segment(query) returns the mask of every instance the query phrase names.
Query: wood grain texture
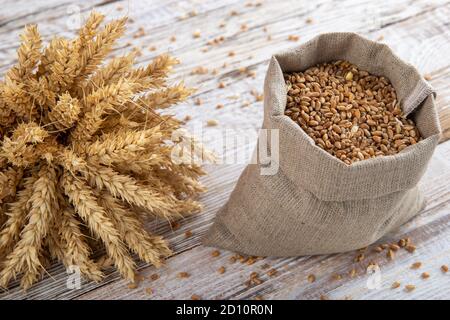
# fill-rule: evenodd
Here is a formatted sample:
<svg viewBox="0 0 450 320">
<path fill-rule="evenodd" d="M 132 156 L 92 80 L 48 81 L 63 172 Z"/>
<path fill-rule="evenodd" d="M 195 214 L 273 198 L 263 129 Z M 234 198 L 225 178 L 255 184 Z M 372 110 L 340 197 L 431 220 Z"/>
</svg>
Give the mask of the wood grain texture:
<svg viewBox="0 0 450 320">
<path fill-rule="evenodd" d="M 202 128 L 201 139 L 221 156 L 224 163 L 239 159 L 239 164 L 208 166 L 209 175 L 202 180 L 209 190 L 202 198 L 206 208 L 202 214 L 182 220 L 180 229 L 172 231 L 166 223 L 158 222 L 148 225 L 149 230 L 165 235 L 169 240 L 176 254 L 159 270 L 140 263 L 141 274 L 146 278 L 137 289 L 131 290 L 116 272 L 111 272 L 101 284 L 84 283 L 79 291 L 66 288 L 67 275 L 62 265 L 54 264 L 42 281 L 24 294 L 14 282 L 7 292 L 0 293 L 0 299 L 104 299 L 119 298 L 142 299 L 188 299 L 195 293 L 206 299 L 252 299 L 258 295 L 268 299 L 318 299 L 322 294 L 334 299 L 422 299 L 448 299 L 450 295 L 450 274 L 445 275 L 438 270 L 441 264 L 449 264 L 450 238 L 450 142 L 445 142 L 450 136 L 450 63 L 446 54 L 450 49 L 450 28 L 448 23 L 450 1 L 398 0 L 362 1 L 232 1 L 193 0 L 175 1 L 84 1 L 54 0 L 38 2 L 21 1 L 5 1 L 0 16 L 0 74 L 14 63 L 19 34 L 26 23 L 38 23 L 46 41 L 54 34 L 71 36 L 78 19 L 77 10 L 84 16 L 93 8 L 114 17 L 127 14 L 133 19 L 126 36 L 119 45 L 115 55 L 135 47 L 143 50 L 139 62 L 147 62 L 160 53 L 169 52 L 181 59 L 183 63 L 175 69 L 174 78 L 198 89 L 195 95 L 187 102 L 169 110 L 181 118 L 190 115 L 194 118 L 186 125 L 195 132 Z M 262 121 L 262 103 L 254 100 L 252 89 L 260 93 L 268 60 L 274 52 L 300 44 L 323 31 L 354 31 L 376 40 L 381 37 L 402 58 L 416 66 L 420 72 L 431 76 L 431 82 L 438 94 L 437 102 L 443 133 L 440 145 L 421 184 L 428 200 L 427 208 L 416 218 L 382 240 L 386 242 L 410 235 L 419 248 L 415 254 L 400 252 L 394 261 L 388 261 L 383 254 L 374 254 L 370 248 L 363 263 L 354 263 L 355 252 L 323 256 L 260 260 L 250 266 L 237 262 L 232 264 L 228 261 L 232 253 L 223 252 L 217 259 L 210 256 L 213 249 L 200 246 L 200 239 L 211 224 L 215 214 L 227 199 L 245 165 L 245 155 L 249 156 L 255 144 L 254 136 Z M 377 261 L 381 267 L 382 285 L 380 289 L 368 290 L 366 283 L 368 276 L 365 272 L 369 260 Z M 393 281 L 417 285 L 416 291 L 407 294 L 402 288 L 395 290 L 389 288 Z M 258 271 L 264 283 L 248 288 L 245 283 L 252 271 Z M 232 137 L 249 137 L 233 143 L 223 144 L 222 135 L 226 128 Z M 224 35 L 224 40 L 220 45 L 208 46 L 207 41 Z M 266 275 L 265 263 L 277 269 L 277 274 L 272 277 Z M 410 270 L 408 265 L 419 260 L 423 262 L 422 270 Z M 202 66 L 208 69 L 208 74 L 190 74 L 193 69 Z M 204 127 L 208 119 L 218 119 L 219 127 Z M 182 280 L 177 278 L 177 272 L 188 271 L 192 276 Z M 136 39 L 132 36 L 142 26 L 147 34 Z M 318 280 L 310 285 L 305 278 L 313 272 Z M 359 275 L 351 280 L 347 274 L 355 266 Z M 345 275 L 342 281 L 331 280 L 331 276 L 337 273 Z M 421 280 L 420 275 L 424 270 L 432 274 L 428 280 Z M 287 41 L 289 35 L 300 35 L 300 42 Z M 156 272 L 161 278 L 152 282 L 147 277 Z M 239 71 L 242 66 L 255 75 L 248 76 Z M 194 235 L 186 240 L 184 232 L 190 229 Z M 194 40 L 192 33 L 198 29 L 202 35 Z M 216 269 L 226 266 L 226 272 L 221 276 Z M 149 286 L 154 290 L 153 296 L 145 293 Z M 197 98 L 203 100 L 200 106 L 193 104 Z M 226 83 L 226 88 L 218 89 L 219 82 Z M 156 46 L 156 51 L 150 51 L 149 46 Z M 216 109 L 217 104 L 222 104 L 224 108 Z M 176 42 L 169 41 L 175 34 Z"/>
</svg>

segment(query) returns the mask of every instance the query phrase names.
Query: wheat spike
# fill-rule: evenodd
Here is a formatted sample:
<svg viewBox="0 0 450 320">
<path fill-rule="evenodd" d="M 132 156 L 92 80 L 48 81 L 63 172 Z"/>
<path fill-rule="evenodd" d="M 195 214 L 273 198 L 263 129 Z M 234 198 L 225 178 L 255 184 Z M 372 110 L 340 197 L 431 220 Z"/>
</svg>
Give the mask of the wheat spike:
<svg viewBox="0 0 450 320">
<path fill-rule="evenodd" d="M 132 71 L 127 75 L 127 79 L 136 84 L 135 88 L 135 94 L 152 88 L 159 88 L 165 85 L 165 79 L 168 73 L 172 68 L 175 65 L 179 63 L 179 61 L 167 54 L 162 54 L 154 59 L 147 67 L 143 68 L 143 67 L 136 69 Z"/>
<path fill-rule="evenodd" d="M 150 129 L 139 131 L 122 130 L 114 133 L 115 134 L 105 134 L 98 140 L 89 144 L 84 143 L 78 147 L 78 150 L 92 161 L 98 162 L 104 164 L 111 164 L 116 162 L 136 160 L 140 156 L 139 151 L 147 150 L 153 145 L 159 143 L 162 137 L 159 127 L 157 126 Z"/>
<path fill-rule="evenodd" d="M 85 44 L 85 47 L 80 49 L 79 54 L 79 63 L 77 67 L 77 75 L 74 80 L 74 84 L 75 86 L 88 76 L 94 72 L 101 63 L 104 58 L 110 53 L 115 42 L 124 32 L 125 28 L 126 18 L 121 18 L 123 19 L 116 20 L 108 24 L 98 33 L 92 41 L 81 40 L 81 42 Z"/>
<path fill-rule="evenodd" d="M 18 50 L 18 63 L 7 72 L 6 77 L 13 81 L 22 83 L 26 81 L 26 79 L 31 77 L 33 69 L 35 68 L 41 56 L 41 49 L 42 41 L 36 25 L 29 25 L 25 27 L 25 32 L 21 36 L 22 42 Z"/>
<path fill-rule="evenodd" d="M 9 107 L 9 106 L 4 99 L 5 92 L 4 94 L 5 87 L 4 83 L 0 80 L 0 126 L 3 128 L 7 128 L 11 126 L 11 124 L 13 124 L 15 120 L 15 113 L 12 108 Z"/>
<path fill-rule="evenodd" d="M 36 160 L 35 145 L 44 141 L 48 134 L 47 132 L 35 123 L 20 124 L 13 133 L 11 138 L 5 137 L 0 151 L 5 158 L 7 158 L 10 163 L 20 167 L 25 167 L 31 164 Z"/>
<path fill-rule="evenodd" d="M 166 89 L 148 94 L 143 97 L 139 99 L 139 104 L 145 108 L 158 109 L 164 109 L 183 101 L 194 92 L 194 90 L 186 88 L 182 82 L 180 84 L 167 88 Z"/>
<path fill-rule="evenodd" d="M 36 108 L 34 104 L 31 96 L 27 93 L 26 86 L 24 83 L 17 82 L 12 80 L 7 77 L 4 82 L 2 96 L 4 102 L 7 106 L 15 115 L 14 120 L 16 120 L 16 115 L 27 121 L 29 121 L 36 113 Z"/>
<path fill-rule="evenodd" d="M 90 250 L 87 244 L 84 240 L 79 221 L 75 218 L 75 214 L 74 210 L 67 206 L 62 212 L 60 229 L 62 241 L 64 246 L 64 264 L 68 267 L 72 265 L 77 265 L 80 269 L 81 273 L 90 279 L 97 282 L 103 278 L 103 274 L 95 263 L 89 258 Z"/>
<path fill-rule="evenodd" d="M 6 74 L 5 80 L 0 91 L 2 94 L 3 102 L 0 103 L 6 110 L 2 112 L 4 117 L 9 118 L 8 121 L 15 121 L 15 113 L 23 118 L 28 119 L 36 112 L 32 97 L 28 92 L 27 88 L 34 76 L 32 73 L 41 57 L 41 47 L 42 43 L 41 38 L 36 26 L 30 25 L 25 28 L 25 32 L 21 36 L 22 42 L 18 50 L 18 63 L 10 69 Z"/>
<path fill-rule="evenodd" d="M 87 184 L 74 178 L 69 174 L 65 174 L 63 178 L 63 186 L 66 194 L 82 219 L 87 224 L 94 234 L 98 235 L 102 240 L 107 250 L 108 254 L 112 259 L 123 277 L 131 281 L 135 281 L 134 263 L 125 248 L 120 238 L 119 233 L 112 222 L 108 217 L 104 209 L 97 202 L 93 192 Z"/>
<path fill-rule="evenodd" d="M 100 201 L 108 214 L 111 220 L 113 220 L 119 231 L 122 237 L 129 247 L 144 261 L 159 266 L 161 265 L 161 257 L 165 257 L 171 254 L 171 250 L 168 248 L 167 244 L 161 237 L 149 235 L 145 230 L 142 224 L 134 214 L 126 209 L 113 197 L 107 193 L 103 193 L 100 197 Z"/>
<path fill-rule="evenodd" d="M 33 186 L 38 176 L 32 176 L 24 179 L 22 190 L 17 193 L 17 200 L 12 203 L 7 213 L 8 218 L 0 233 L 0 257 L 3 257 L 10 252 L 19 238 L 20 233 L 25 223 L 28 211 L 30 209 L 29 200 L 33 193 Z"/>
<path fill-rule="evenodd" d="M 82 141 L 86 139 L 90 139 L 97 131 L 101 126 L 103 122 L 105 114 L 112 111 L 115 107 L 129 100 L 132 94 L 129 83 L 125 81 L 120 81 L 119 83 L 111 85 L 96 91 L 86 98 L 86 100 L 83 106 L 84 110 L 88 110 L 80 120 L 74 131 L 71 132 L 71 138 L 76 141 Z"/>
<path fill-rule="evenodd" d="M 58 209 L 55 190 L 56 172 L 51 166 L 44 166 L 40 171 L 37 179 L 34 183 L 32 188 L 33 192 L 29 200 L 30 206 L 30 210 L 28 214 L 28 221 L 21 234 L 21 238 L 15 246 L 12 252 L 9 253 L 0 272 L 0 287 L 6 287 L 12 277 L 15 277 L 18 272 L 25 271 L 25 275 L 22 279 L 21 285 L 26 289 L 35 281 L 41 270 L 42 265 L 39 259 L 39 253 L 42 248 L 42 243 L 48 232 L 53 216 Z"/>
<path fill-rule="evenodd" d="M 92 11 L 89 16 L 84 25 L 80 29 L 78 33 L 78 38 L 73 41 L 79 49 L 85 48 L 87 43 L 89 43 L 95 36 L 98 28 L 104 20 L 105 16 L 95 11 Z"/>
<path fill-rule="evenodd" d="M 4 172 L 0 172 L 0 205 L 4 199 L 8 197 L 13 197 L 16 193 L 17 188 L 23 176 L 23 169 L 19 168 L 20 169 L 16 169 L 9 166 Z"/>
<path fill-rule="evenodd" d="M 100 190 L 105 189 L 109 191 L 113 196 L 129 203 L 146 209 L 157 216 L 164 218 L 168 220 L 179 214 L 174 209 L 174 204 L 176 200 L 169 196 L 165 197 L 157 191 L 149 188 L 144 185 L 140 185 L 133 177 L 121 174 L 108 167 L 98 165 L 89 163 L 78 157 L 73 153 L 69 151 L 65 151 L 61 156 L 61 161 L 68 171 L 73 172 L 79 172 L 88 180 L 90 185 Z"/>
<path fill-rule="evenodd" d="M 49 87 L 57 94 L 66 92 L 71 86 L 76 76 L 77 68 L 77 63 L 79 62 L 70 58 L 72 53 L 68 39 L 58 38 L 53 41 L 55 41 L 54 46 L 55 54 L 52 62 L 48 66 L 48 73 L 47 78 L 49 82 Z"/>
<path fill-rule="evenodd" d="M 48 115 L 49 119 L 54 126 L 59 130 L 69 129 L 78 121 L 81 110 L 80 104 L 77 98 L 73 98 L 67 93 L 60 95 L 58 102 L 54 108 L 50 111 Z"/>
<path fill-rule="evenodd" d="M 134 62 L 135 55 L 131 53 L 122 57 L 115 58 L 108 64 L 100 69 L 91 77 L 85 80 L 85 82 L 82 87 L 85 94 L 89 94 L 98 89 L 118 82 L 131 68 Z"/>
</svg>

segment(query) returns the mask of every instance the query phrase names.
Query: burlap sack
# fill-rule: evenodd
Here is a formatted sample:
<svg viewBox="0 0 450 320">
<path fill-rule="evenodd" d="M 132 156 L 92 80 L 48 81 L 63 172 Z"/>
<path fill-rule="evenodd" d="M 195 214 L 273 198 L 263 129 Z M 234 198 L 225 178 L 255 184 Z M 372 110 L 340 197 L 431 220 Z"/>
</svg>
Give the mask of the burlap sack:
<svg viewBox="0 0 450 320">
<path fill-rule="evenodd" d="M 249 164 L 243 172 L 229 200 L 218 213 L 214 223 L 204 240 L 204 244 L 255 256 L 288 256 L 335 253 L 358 249 L 367 246 L 415 216 L 425 206 L 424 198 L 417 185 L 438 142 L 440 131 L 432 88 L 425 82 L 415 68 L 399 59 L 386 45 L 374 42 L 352 33 L 331 33 L 321 35 L 294 49 L 282 52 L 272 57 L 266 76 L 264 90 L 264 117 L 263 128 L 279 130 L 279 171 L 274 175 L 261 175 L 261 164 Z M 413 119 L 424 139 L 395 155 L 375 158 L 347 165 L 316 146 L 313 141 L 300 127 L 284 114 L 286 103 L 286 90 L 282 72 L 302 71 L 319 63 L 342 59 L 346 60 L 373 74 L 386 76 L 390 79 L 397 92 L 403 111 Z"/>
</svg>

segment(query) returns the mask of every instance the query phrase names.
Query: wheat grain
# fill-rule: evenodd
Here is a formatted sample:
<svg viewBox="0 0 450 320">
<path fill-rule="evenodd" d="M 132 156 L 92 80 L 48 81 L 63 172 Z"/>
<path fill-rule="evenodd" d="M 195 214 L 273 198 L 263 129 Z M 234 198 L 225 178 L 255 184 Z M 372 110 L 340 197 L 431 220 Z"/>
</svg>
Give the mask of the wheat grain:
<svg viewBox="0 0 450 320">
<path fill-rule="evenodd" d="M 190 274 L 186 272 L 181 272 L 179 273 L 178 273 L 177 277 L 182 279 L 185 278 L 189 278 L 190 276 Z"/>
<path fill-rule="evenodd" d="M 416 286 L 414 285 L 408 284 L 410 285 L 406 285 L 405 288 L 405 289 L 407 292 L 411 292 L 415 290 L 416 288 Z"/>
<path fill-rule="evenodd" d="M 216 257 L 220 256 L 220 251 L 216 250 L 214 250 L 211 254 L 212 257 Z"/>
<path fill-rule="evenodd" d="M 213 126 L 217 126 L 219 124 L 217 120 L 213 119 L 209 119 L 208 121 L 207 119 L 206 125 L 210 127 Z"/>
</svg>

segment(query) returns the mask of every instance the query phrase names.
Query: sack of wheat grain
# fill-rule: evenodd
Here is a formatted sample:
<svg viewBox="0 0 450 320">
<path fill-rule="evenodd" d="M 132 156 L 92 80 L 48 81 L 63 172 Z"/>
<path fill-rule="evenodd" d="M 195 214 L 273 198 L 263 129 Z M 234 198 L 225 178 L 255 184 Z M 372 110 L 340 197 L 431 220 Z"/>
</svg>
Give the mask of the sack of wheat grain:
<svg viewBox="0 0 450 320">
<path fill-rule="evenodd" d="M 425 200 L 417 185 L 423 174 L 438 142 L 440 131 L 433 90 L 414 67 L 402 61 L 385 45 L 374 42 L 352 33 L 331 33 L 321 35 L 298 47 L 275 55 L 270 62 L 265 81 L 264 116 L 263 128 L 279 133 L 278 171 L 271 175 L 261 174 L 262 164 L 250 164 L 245 168 L 229 200 L 218 213 L 214 223 L 204 240 L 204 244 L 257 256 L 291 256 L 342 252 L 365 247 L 406 222 L 416 215 L 424 208 Z M 269 154 L 278 151 L 268 146 Z"/>
</svg>

